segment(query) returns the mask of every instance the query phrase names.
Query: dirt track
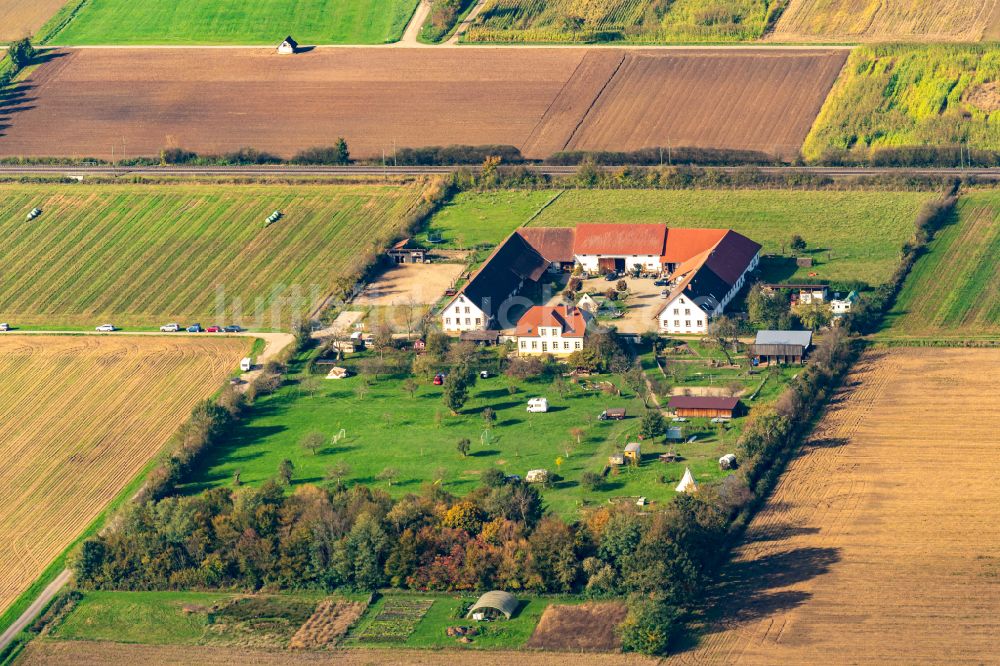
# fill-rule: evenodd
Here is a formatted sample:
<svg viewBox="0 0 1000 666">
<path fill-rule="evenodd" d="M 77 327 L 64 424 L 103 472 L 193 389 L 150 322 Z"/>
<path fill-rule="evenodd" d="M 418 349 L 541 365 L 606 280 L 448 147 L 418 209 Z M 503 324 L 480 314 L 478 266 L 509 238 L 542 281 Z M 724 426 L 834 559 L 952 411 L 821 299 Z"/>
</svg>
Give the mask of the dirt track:
<svg viewBox="0 0 1000 666">
<path fill-rule="evenodd" d="M 131 49 L 97 48 L 61 50 L 0 102 L 0 156 L 50 155 L 111 157 L 112 144 L 129 155 L 157 155 L 163 147 L 177 146 L 207 154 L 249 146 L 288 157 L 303 148 L 331 144 L 337 136 L 345 136 L 355 157 L 392 156 L 393 147 L 460 144 L 507 144 L 522 147 L 527 157 L 542 157 L 567 147 L 582 150 L 627 150 L 650 146 L 698 146 L 796 153 L 846 56 L 845 50 L 652 50 L 519 48 L 430 49 L 324 48 L 290 58 L 273 55 L 269 49 Z"/>
<path fill-rule="evenodd" d="M 910 664 L 995 662 L 1000 616 L 1000 532 L 995 515 L 1000 496 L 993 462 L 1000 439 L 1000 405 L 993 379 L 1000 371 L 1000 353 L 988 350 L 899 349 L 865 356 L 810 443 L 792 463 L 764 510 L 753 520 L 745 540 L 709 601 L 719 609 L 700 646 L 671 660 L 680 664 Z"/>
<path fill-rule="evenodd" d="M 550 652 L 501 652 L 481 650 L 341 650 L 325 652 L 267 652 L 231 648 L 152 646 L 80 641 L 55 641 L 35 640 L 16 663 L 20 666 L 79 666 L 83 664 L 102 664 L 108 666 L 133 666 L 137 664 L 155 664 L 159 666 L 227 666 L 237 663 L 248 666 L 305 666 L 317 664 L 336 664 L 340 666 L 395 666 L 399 665 L 444 666 L 472 663 L 482 666 L 508 666 L 515 663 L 521 666 L 565 666 L 568 662 L 578 666 L 652 666 L 659 661 L 637 655 L 585 654 Z"/>
</svg>

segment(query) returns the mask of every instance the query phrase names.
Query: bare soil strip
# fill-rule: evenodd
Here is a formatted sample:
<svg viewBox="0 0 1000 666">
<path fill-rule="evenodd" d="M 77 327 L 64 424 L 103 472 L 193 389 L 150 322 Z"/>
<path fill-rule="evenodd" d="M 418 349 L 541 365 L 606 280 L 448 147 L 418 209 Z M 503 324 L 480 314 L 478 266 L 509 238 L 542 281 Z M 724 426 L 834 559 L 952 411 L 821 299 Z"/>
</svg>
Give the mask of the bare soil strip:
<svg viewBox="0 0 1000 666">
<path fill-rule="evenodd" d="M 303 148 L 328 145 L 344 135 L 355 157 L 391 157 L 395 147 L 461 144 L 505 144 L 521 147 L 528 157 L 544 157 L 562 145 L 575 150 L 621 150 L 670 145 L 797 152 L 847 55 L 845 49 L 763 51 L 746 49 L 629 50 L 624 64 L 621 49 L 543 48 L 405 49 L 323 48 L 293 57 L 276 56 L 270 49 L 62 49 L 0 100 L 0 156 L 62 156 L 111 158 L 112 145 L 118 154 L 155 156 L 165 147 L 181 147 L 201 153 L 219 153 L 250 146 L 288 158 Z"/>
<path fill-rule="evenodd" d="M 527 647 L 551 650 L 588 651 L 609 653 L 621 650 L 621 641 L 616 628 L 627 616 L 627 606 L 621 602 L 591 602 L 577 605 L 566 605 L 554 604 L 547 607 L 527 644 Z"/>
<path fill-rule="evenodd" d="M 1000 400 L 992 380 L 1000 370 L 1000 353 L 989 350 L 931 349 L 896 349 L 868 353 L 859 363 L 809 443 L 793 461 L 764 509 L 753 519 L 744 541 L 707 603 L 717 611 L 698 647 L 674 657 L 673 662 L 699 664 L 881 664 L 982 663 L 996 661 L 995 638 L 1000 628 L 1000 532 L 994 515 L 1000 493 L 992 463 L 1000 437 Z"/>
<path fill-rule="evenodd" d="M 159 666 L 229 666 L 234 663 L 249 666 L 305 666 L 315 664 L 336 664 L 340 666 L 401 665 L 432 666 L 474 663 L 480 666 L 564 666 L 569 663 L 579 666 L 652 666 L 660 661 L 637 655 L 589 654 L 551 652 L 516 652 L 475 650 L 402 650 L 361 649 L 315 652 L 299 651 L 271 652 L 232 648 L 153 646 L 101 642 L 34 640 L 17 663 L 21 666 L 79 666 L 83 664 L 101 664 L 107 666 L 133 666 L 137 664 L 155 664 Z"/>
<path fill-rule="evenodd" d="M 0 538 L 5 546 L 0 562 L 0 609 L 6 608 L 145 466 L 199 400 L 207 397 L 220 386 L 249 347 L 248 341 L 233 339 L 187 339 L 155 337 L 23 336 L 5 334 L 0 340 L 0 450 L 4 463 L 0 471 Z"/>
<path fill-rule="evenodd" d="M 28 36 L 34 35 L 43 24 L 50 18 L 65 4 L 67 0 L 0 0 L 0 42 L 8 42 Z"/>
</svg>

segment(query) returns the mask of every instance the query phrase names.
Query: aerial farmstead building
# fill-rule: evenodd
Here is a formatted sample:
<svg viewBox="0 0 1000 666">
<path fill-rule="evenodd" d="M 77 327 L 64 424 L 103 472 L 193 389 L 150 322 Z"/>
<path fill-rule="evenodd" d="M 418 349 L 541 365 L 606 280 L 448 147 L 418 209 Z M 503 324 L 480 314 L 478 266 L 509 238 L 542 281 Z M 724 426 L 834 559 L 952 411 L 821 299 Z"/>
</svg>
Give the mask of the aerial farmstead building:
<svg viewBox="0 0 1000 666">
<path fill-rule="evenodd" d="M 551 354 L 555 356 L 567 356 L 582 349 L 589 314 L 574 306 L 533 306 L 519 320 L 516 331 L 517 348 L 518 354 L 529 355 Z"/>
<path fill-rule="evenodd" d="M 720 315 L 745 284 L 748 274 L 758 267 L 761 245 L 728 229 L 669 229 L 665 224 L 582 224 L 574 228 L 527 228 L 516 231 L 501 244 L 446 307 L 442 315 L 443 330 L 453 332 L 511 326 L 504 320 L 511 299 L 523 293 L 530 284 L 539 282 L 546 272 L 565 270 L 577 265 L 591 274 L 630 271 L 638 266 L 643 273 L 666 276 L 670 282 L 665 304 L 655 316 L 658 330 L 668 333 L 705 333 L 711 318 Z"/>
</svg>

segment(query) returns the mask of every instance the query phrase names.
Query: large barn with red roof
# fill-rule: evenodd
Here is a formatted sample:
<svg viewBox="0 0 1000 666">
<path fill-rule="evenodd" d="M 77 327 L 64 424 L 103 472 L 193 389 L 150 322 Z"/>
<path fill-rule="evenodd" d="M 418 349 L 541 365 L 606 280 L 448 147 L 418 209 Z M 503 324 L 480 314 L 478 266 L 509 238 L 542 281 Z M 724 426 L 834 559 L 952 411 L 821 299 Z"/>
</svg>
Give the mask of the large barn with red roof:
<svg viewBox="0 0 1000 666">
<path fill-rule="evenodd" d="M 509 327 L 511 323 L 499 321 L 497 315 L 505 302 L 519 294 L 529 282 L 537 282 L 546 270 L 564 270 L 575 264 L 591 274 L 621 273 L 640 267 L 642 272 L 666 276 L 670 282 L 665 303 L 656 316 L 656 328 L 665 333 L 705 333 L 712 317 L 718 316 L 745 285 L 747 275 L 757 267 L 761 245 L 729 229 L 693 229 L 669 228 L 664 224 L 581 224 L 574 228 L 523 228 L 505 240 L 446 308 L 442 316 L 445 331 L 467 330 L 474 328 Z"/>
</svg>

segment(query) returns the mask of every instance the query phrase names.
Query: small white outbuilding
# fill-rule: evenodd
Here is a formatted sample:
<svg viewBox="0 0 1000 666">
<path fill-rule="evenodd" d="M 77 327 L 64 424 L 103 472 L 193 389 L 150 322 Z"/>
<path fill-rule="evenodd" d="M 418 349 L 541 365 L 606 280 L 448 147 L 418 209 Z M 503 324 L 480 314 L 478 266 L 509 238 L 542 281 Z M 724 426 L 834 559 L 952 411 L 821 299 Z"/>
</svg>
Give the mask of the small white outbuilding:
<svg viewBox="0 0 1000 666">
<path fill-rule="evenodd" d="M 299 45 L 290 35 L 278 46 L 277 53 L 281 55 L 290 55 L 296 53 Z"/>
</svg>

